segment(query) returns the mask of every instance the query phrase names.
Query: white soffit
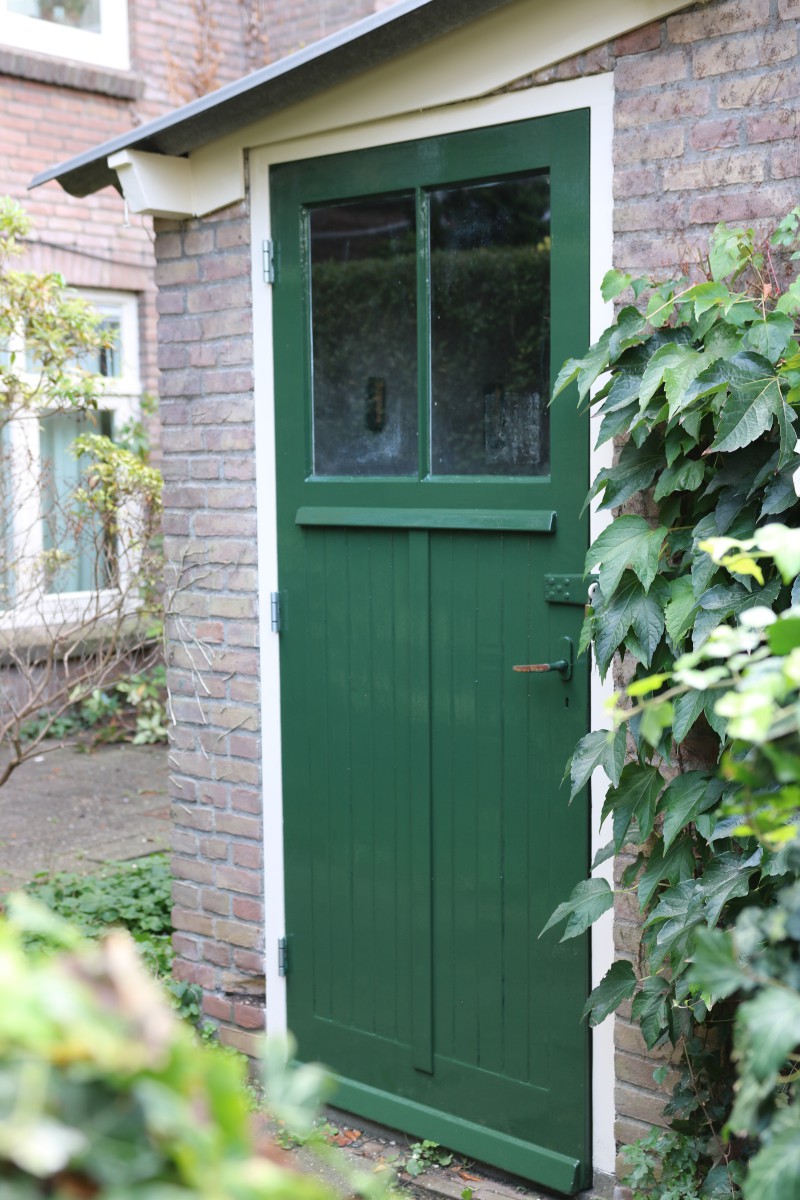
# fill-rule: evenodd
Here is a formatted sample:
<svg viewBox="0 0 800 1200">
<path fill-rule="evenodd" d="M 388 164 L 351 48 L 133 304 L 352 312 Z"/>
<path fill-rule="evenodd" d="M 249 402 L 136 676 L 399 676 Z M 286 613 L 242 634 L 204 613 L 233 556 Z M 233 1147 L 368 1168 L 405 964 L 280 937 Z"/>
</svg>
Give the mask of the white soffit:
<svg viewBox="0 0 800 1200">
<path fill-rule="evenodd" d="M 217 140 L 183 158 L 125 150 L 107 160 L 118 172 L 121 187 L 132 210 L 158 216 L 181 217 L 200 216 L 244 198 L 243 151 L 356 127 L 478 99 L 535 72 L 687 6 L 686 0 L 569 0 L 519 0 L 345 82 Z"/>
</svg>

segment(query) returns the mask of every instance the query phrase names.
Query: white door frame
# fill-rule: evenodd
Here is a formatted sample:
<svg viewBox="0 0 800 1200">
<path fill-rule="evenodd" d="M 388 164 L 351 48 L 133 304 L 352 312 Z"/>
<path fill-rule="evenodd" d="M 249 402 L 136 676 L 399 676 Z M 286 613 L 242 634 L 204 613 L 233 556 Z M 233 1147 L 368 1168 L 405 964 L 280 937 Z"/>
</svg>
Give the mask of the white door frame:
<svg viewBox="0 0 800 1200">
<path fill-rule="evenodd" d="M 279 641 L 266 623 L 271 593 L 277 589 L 277 556 L 272 289 L 263 279 L 262 242 L 271 237 L 269 174 L 273 164 L 506 123 L 578 109 L 590 109 L 590 335 L 594 341 L 612 319 L 611 307 L 600 300 L 600 281 L 612 262 L 612 211 L 613 75 L 604 74 L 515 92 L 258 147 L 249 150 L 254 350 L 254 378 L 259 604 L 262 619 L 260 650 L 264 854 L 266 1027 L 269 1034 L 286 1031 L 286 980 L 278 974 L 277 939 L 285 933 Z M 615 1171 L 613 1018 L 607 1020 L 592 1033 L 593 1169 L 611 1174 Z M 610 912 L 593 926 L 591 938 L 592 982 L 597 983 L 613 960 L 613 916 Z M 591 682 L 590 716 L 592 729 L 608 724 L 603 704 L 612 687 L 602 683 L 595 669 Z M 603 842 L 598 825 L 607 783 L 599 768 L 592 780 L 592 854 Z M 590 476 L 610 463 L 611 447 L 591 451 Z M 610 518 L 593 510 L 589 527 L 592 539 Z M 611 880 L 611 861 L 595 872 Z M 596 437 L 596 421 L 592 419 L 592 443 Z"/>
</svg>

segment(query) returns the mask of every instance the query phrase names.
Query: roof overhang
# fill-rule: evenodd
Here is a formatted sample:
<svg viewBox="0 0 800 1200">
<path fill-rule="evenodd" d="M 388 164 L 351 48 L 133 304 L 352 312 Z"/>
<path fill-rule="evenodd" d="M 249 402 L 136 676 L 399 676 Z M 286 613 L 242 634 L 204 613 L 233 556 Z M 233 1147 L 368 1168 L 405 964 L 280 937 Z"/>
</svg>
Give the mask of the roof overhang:
<svg viewBox="0 0 800 1200">
<path fill-rule="evenodd" d="M 108 159 L 126 150 L 179 158 L 237 129 L 304 100 L 460 26 L 474 18 L 506 6 L 513 0 L 400 0 L 396 4 L 302 50 L 146 124 L 37 174 L 30 184 L 31 189 L 54 179 L 71 195 L 83 197 L 110 185 L 118 186 L 117 176 Z"/>
</svg>

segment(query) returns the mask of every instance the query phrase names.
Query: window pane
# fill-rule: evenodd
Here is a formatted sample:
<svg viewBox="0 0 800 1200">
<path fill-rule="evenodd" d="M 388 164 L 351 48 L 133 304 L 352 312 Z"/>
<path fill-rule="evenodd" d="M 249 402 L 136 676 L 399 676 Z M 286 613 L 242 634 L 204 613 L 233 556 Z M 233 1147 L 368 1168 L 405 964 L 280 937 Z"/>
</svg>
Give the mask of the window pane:
<svg viewBox="0 0 800 1200">
<path fill-rule="evenodd" d="M 97 33 L 101 33 L 100 0 L 63 0 L 57 3 L 52 0 L 7 0 L 8 11 L 20 15 L 82 30 Z"/>
<path fill-rule="evenodd" d="M 415 201 L 413 195 L 369 200 L 313 210 L 310 215 L 312 299 L 314 474 L 319 475 L 397 476 L 417 474 L 417 375 Z"/>
<path fill-rule="evenodd" d="M 95 419 L 71 412 L 45 415 L 40 424 L 40 447 L 43 476 L 42 499 L 43 548 L 46 552 L 58 549 L 60 562 L 53 563 L 47 582 L 47 591 L 53 593 L 94 590 L 107 586 L 110 581 L 110 549 L 107 537 L 99 521 L 86 523 L 79 532 L 75 518 L 69 516 L 74 490 L 79 485 L 85 464 L 78 461 L 70 451 L 71 442 L 81 433 L 103 433 L 111 436 L 111 419 L 108 413 L 98 413 Z"/>
<path fill-rule="evenodd" d="M 430 194 L 432 406 L 431 419 L 432 469 L 434 474 L 535 475 L 549 472 L 548 416 L 550 315 L 549 310 L 549 177 L 542 174 L 439 190 Z"/>
</svg>

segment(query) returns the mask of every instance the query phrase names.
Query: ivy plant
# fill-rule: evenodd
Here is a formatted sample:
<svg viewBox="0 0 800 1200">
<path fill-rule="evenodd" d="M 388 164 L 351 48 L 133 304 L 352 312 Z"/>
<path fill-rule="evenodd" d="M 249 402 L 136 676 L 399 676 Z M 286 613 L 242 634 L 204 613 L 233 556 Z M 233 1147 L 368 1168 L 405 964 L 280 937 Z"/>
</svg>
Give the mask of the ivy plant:
<svg viewBox="0 0 800 1200">
<path fill-rule="evenodd" d="M 599 444 L 616 443 L 616 461 L 595 478 L 589 497 L 617 516 L 590 546 L 585 565 L 598 581 L 580 638 L 604 677 L 615 662 L 635 708 L 612 732 L 594 731 L 580 741 L 568 769 L 573 796 L 585 786 L 596 767 L 602 766 L 611 781 L 601 816 L 610 823 L 611 839 L 594 864 L 619 854 L 622 867 L 616 890 L 630 896 L 641 913 L 643 932 L 638 962 L 620 957 L 590 998 L 585 1013 L 596 1024 L 626 1001 L 650 1049 L 670 1042 L 682 1051 L 684 1071 L 666 1111 L 677 1131 L 701 1137 L 705 1172 L 717 1194 L 737 1195 L 736 1159 L 746 1152 L 723 1131 L 732 1100 L 733 1075 L 729 1050 L 730 998 L 712 1006 L 690 980 L 689 961 L 704 930 L 731 926 L 746 906 L 770 907 L 795 875 L 787 857 L 725 815 L 745 785 L 734 773 L 719 773 L 718 760 L 728 761 L 735 734 L 719 697 L 714 665 L 670 691 L 674 660 L 724 644 L 725 630 L 749 619 L 748 610 L 771 611 L 799 590 L 795 575 L 786 579 L 773 559 L 760 565 L 744 553 L 726 563 L 700 549 L 709 538 L 727 537 L 732 548 L 778 517 L 790 528 L 800 523 L 795 478 L 800 466 L 795 428 L 800 397 L 800 349 L 794 328 L 800 296 L 798 280 L 781 284 L 779 255 L 795 246 L 800 210 L 794 210 L 765 247 L 757 246 L 753 231 L 717 226 L 709 248 L 706 278 L 699 283 L 680 278 L 659 282 L 610 271 L 602 284 L 605 300 L 633 297 L 585 357 L 564 364 L 554 394 L 572 384 L 600 417 Z M 582 881 L 544 928 L 566 922 L 563 938 L 578 936 L 615 902 L 615 890 L 601 877 Z M 660 703 L 637 703 L 656 695 Z"/>
</svg>

